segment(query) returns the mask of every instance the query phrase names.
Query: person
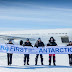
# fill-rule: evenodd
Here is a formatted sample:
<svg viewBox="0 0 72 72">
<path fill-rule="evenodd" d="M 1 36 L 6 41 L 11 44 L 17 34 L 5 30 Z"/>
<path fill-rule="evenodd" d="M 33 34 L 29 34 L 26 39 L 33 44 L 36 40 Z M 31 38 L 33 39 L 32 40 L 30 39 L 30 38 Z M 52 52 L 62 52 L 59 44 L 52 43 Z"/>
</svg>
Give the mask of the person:
<svg viewBox="0 0 72 72">
<path fill-rule="evenodd" d="M 12 63 L 12 53 L 7 53 L 7 57 L 8 65 L 11 65 Z M 12 44 L 13 46 L 12 40 L 10 38 L 9 43 L 6 44 Z"/>
<path fill-rule="evenodd" d="M 69 58 L 69 64 L 71 67 L 72 63 L 72 54 L 68 54 Z M 72 46 L 72 42 L 71 40 L 67 46 Z"/>
<path fill-rule="evenodd" d="M 48 44 L 46 45 L 49 46 L 57 46 L 57 45 L 54 38 L 52 37 L 51 37 Z M 55 54 L 49 54 L 49 65 L 51 65 L 51 58 L 53 55 L 53 64 L 56 65 L 55 62 Z"/>
<path fill-rule="evenodd" d="M 23 45 L 23 41 L 21 39 L 20 41 L 20 45 L 22 46 Z"/>
<path fill-rule="evenodd" d="M 44 47 L 45 46 L 43 42 L 42 43 L 41 38 L 38 38 L 37 42 L 35 43 L 34 47 L 38 47 L 36 48 L 40 47 Z M 35 63 L 36 66 L 37 64 L 39 54 L 36 54 Z M 43 65 L 43 57 L 41 53 L 40 55 L 41 61 L 41 65 Z"/>
<path fill-rule="evenodd" d="M 29 54 L 24 54 L 24 65 L 26 65 L 26 58 L 27 60 L 27 65 L 29 65 Z M 31 43 L 27 37 L 27 41 L 22 45 L 25 46 L 29 46 L 33 47 Z"/>
</svg>

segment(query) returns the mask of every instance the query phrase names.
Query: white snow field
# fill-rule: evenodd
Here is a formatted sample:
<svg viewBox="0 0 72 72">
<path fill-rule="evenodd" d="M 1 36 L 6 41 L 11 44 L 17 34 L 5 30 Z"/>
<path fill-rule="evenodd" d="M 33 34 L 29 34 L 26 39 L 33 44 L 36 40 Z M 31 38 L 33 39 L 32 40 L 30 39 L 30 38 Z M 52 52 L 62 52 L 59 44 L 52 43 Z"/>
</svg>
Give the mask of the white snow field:
<svg viewBox="0 0 72 72">
<path fill-rule="evenodd" d="M 66 54 L 57 54 L 56 57 L 56 65 L 58 66 L 55 66 L 51 65 L 53 66 L 48 66 L 49 63 L 48 62 L 49 59 L 47 54 L 44 54 L 43 56 L 44 60 L 44 64 L 42 67 L 40 60 L 40 56 L 38 60 L 38 64 L 39 65 L 35 66 L 35 57 L 36 55 L 35 54 L 31 54 L 30 56 L 30 60 L 29 64 L 31 64 L 29 66 L 25 65 L 27 66 L 24 66 L 24 61 L 23 63 L 24 59 L 24 55 L 22 54 L 13 54 L 13 61 L 11 66 L 8 66 L 7 63 L 7 54 L 5 53 L 0 53 L 0 72 L 72 72 L 72 67 L 70 66 L 69 65 L 68 55 Z M 4 43 L 4 41 L 0 40 L 0 43 Z"/>
<path fill-rule="evenodd" d="M 40 60 L 40 56 L 38 60 L 38 65 L 37 66 L 33 65 L 35 64 L 35 56 L 37 55 L 32 54 L 34 55 L 30 55 L 30 63 L 29 61 L 30 65 L 29 66 L 25 65 L 27 66 L 22 65 L 25 63 L 23 62 L 24 58 L 23 60 L 24 55 L 22 54 L 13 54 L 13 64 L 10 66 L 7 65 L 7 54 L 5 53 L 0 53 L 0 72 L 72 72 L 72 68 L 70 65 L 69 67 L 68 60 L 68 55 L 64 54 L 66 55 L 61 54 L 63 55 L 58 55 L 60 54 L 56 55 L 56 65 L 58 66 L 55 66 L 51 65 L 53 66 L 48 66 L 48 55 L 43 55 L 44 60 L 44 64 L 42 67 Z"/>
</svg>

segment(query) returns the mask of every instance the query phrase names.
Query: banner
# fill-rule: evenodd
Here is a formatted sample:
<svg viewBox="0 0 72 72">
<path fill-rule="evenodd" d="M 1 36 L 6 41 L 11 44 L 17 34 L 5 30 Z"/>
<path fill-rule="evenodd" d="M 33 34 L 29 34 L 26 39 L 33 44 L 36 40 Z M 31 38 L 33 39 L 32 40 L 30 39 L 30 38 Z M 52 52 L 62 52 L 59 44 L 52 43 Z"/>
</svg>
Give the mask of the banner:
<svg viewBox="0 0 72 72">
<path fill-rule="evenodd" d="M 72 54 L 72 46 L 55 46 L 41 47 L 37 47 L 39 48 L 33 47 L 29 47 L 25 46 L 25 47 L 17 45 L 4 44 L 0 44 L 0 52 L 5 53 L 11 53 L 24 54 Z"/>
</svg>

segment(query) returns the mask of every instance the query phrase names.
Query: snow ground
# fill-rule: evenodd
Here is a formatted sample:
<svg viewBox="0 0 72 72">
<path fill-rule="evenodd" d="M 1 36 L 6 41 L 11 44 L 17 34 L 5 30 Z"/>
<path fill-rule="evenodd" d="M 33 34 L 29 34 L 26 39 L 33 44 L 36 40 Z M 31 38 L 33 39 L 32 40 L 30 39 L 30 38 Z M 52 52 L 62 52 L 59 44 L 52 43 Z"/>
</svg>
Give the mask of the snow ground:
<svg viewBox="0 0 72 72">
<path fill-rule="evenodd" d="M 7 63 L 7 54 L 5 53 L 0 53 L 0 72 L 72 72 L 72 67 L 70 66 L 69 65 L 68 55 L 66 54 L 57 54 L 56 57 L 56 65 L 58 66 L 48 66 L 48 55 L 43 54 L 45 55 L 43 55 L 44 61 L 44 65 L 42 66 L 41 67 L 40 56 L 38 60 L 38 65 L 37 66 L 33 65 L 35 64 L 35 56 L 37 55 L 31 54 L 30 57 L 30 64 L 31 65 L 27 66 L 28 65 L 24 66 L 24 61 L 23 63 L 24 57 L 24 55 L 22 54 L 13 54 L 13 62 L 12 66 L 8 66 Z M 4 43 L 4 41 L 2 42 L 2 41 L 1 39 L 1 43 L 3 43 Z"/>
<path fill-rule="evenodd" d="M 7 66 L 7 54 L 5 53 L 0 53 L 0 72 L 45 72 L 43 71 L 50 72 L 72 72 L 72 68 L 70 65 L 69 67 L 68 60 L 68 55 L 67 54 L 63 55 L 65 54 L 59 55 L 58 53 L 56 56 L 56 65 L 58 66 L 48 66 L 48 55 L 43 55 L 44 61 L 44 65 L 42 66 L 40 62 L 40 56 L 38 60 L 38 65 L 37 66 L 33 65 L 35 64 L 35 56 L 37 56 L 33 54 L 31 55 L 30 56 L 30 65 L 29 66 L 25 65 L 27 66 L 22 65 L 24 64 L 23 59 L 24 55 L 22 54 L 13 54 L 13 62 L 12 66 Z"/>
</svg>

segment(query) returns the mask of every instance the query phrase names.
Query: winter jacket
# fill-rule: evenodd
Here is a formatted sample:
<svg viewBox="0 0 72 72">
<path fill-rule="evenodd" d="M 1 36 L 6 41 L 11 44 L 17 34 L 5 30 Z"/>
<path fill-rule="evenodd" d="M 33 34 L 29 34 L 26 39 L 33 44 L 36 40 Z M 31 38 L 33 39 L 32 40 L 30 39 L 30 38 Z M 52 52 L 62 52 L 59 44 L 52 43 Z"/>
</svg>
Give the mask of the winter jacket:
<svg viewBox="0 0 72 72">
<path fill-rule="evenodd" d="M 43 42 L 41 41 L 42 42 L 37 41 L 34 46 L 34 47 L 38 47 L 36 48 L 40 47 L 44 47 L 45 46 Z"/>
<path fill-rule="evenodd" d="M 66 46 L 72 46 L 72 43 L 71 45 L 69 44 Z"/>
<path fill-rule="evenodd" d="M 13 43 L 8 43 L 6 44 L 10 44 L 15 45 Z M 12 53 L 6 53 L 9 54 L 14 54 Z"/>
<path fill-rule="evenodd" d="M 50 42 L 46 45 L 49 46 L 57 46 L 56 42 Z"/>
<path fill-rule="evenodd" d="M 22 45 L 25 46 L 32 46 L 33 47 L 31 43 L 30 42 L 26 42 Z"/>
</svg>

